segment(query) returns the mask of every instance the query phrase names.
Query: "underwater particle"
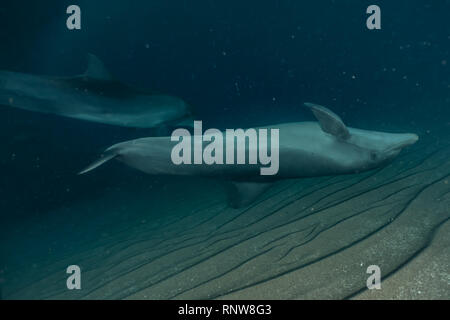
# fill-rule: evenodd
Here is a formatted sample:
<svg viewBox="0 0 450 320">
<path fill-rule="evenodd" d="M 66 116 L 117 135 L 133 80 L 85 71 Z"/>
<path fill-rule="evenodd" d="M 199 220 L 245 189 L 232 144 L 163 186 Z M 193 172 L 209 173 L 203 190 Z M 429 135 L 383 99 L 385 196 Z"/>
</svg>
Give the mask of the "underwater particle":
<svg viewBox="0 0 450 320">
<path fill-rule="evenodd" d="M 445 181 L 444 179 L 444 184 L 448 184 L 449 183 L 447 179 Z"/>
<path fill-rule="evenodd" d="M 222 51 L 222 55 L 225 56 L 227 55 L 226 51 Z"/>
<path fill-rule="evenodd" d="M 151 48 L 150 47 L 150 46 L 147 42 L 145 45 L 146 50 L 147 49 Z"/>
<path fill-rule="evenodd" d="M 276 101 L 276 97 L 272 97 L 272 101 Z"/>
<path fill-rule="evenodd" d="M 352 79 L 356 79 L 356 76 L 354 75 L 352 75 Z"/>
<path fill-rule="evenodd" d="M 403 80 L 407 80 L 407 76 L 405 74 L 402 78 Z"/>
<path fill-rule="evenodd" d="M 14 100 L 11 96 L 8 100 L 9 104 L 12 105 L 14 101 Z"/>
<path fill-rule="evenodd" d="M 291 39 L 295 39 L 295 35 L 292 34 L 291 37 Z"/>
<path fill-rule="evenodd" d="M 447 64 L 447 59 L 446 61 L 445 59 L 441 61 L 442 66 L 446 66 Z"/>
</svg>

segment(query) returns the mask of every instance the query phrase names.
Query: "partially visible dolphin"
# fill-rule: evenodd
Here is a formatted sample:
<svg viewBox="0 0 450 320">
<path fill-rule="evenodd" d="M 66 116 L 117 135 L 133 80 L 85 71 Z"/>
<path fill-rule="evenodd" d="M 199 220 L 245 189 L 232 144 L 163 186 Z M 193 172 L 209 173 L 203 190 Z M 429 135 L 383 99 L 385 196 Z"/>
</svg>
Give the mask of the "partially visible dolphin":
<svg viewBox="0 0 450 320">
<path fill-rule="evenodd" d="M 348 128 L 338 116 L 328 109 L 320 105 L 305 103 L 312 111 L 319 122 L 308 122 L 286 123 L 265 127 L 279 129 L 279 170 L 277 175 L 271 175 L 261 176 L 258 165 L 226 164 L 222 165 L 192 164 L 173 164 L 171 160 L 171 151 L 175 144 L 170 137 L 150 137 L 127 141 L 116 144 L 106 149 L 101 158 L 79 173 L 82 174 L 92 170 L 109 160 L 116 159 L 132 167 L 152 175 L 178 175 L 201 176 L 231 181 L 234 188 L 231 203 L 234 207 L 244 206 L 252 202 L 259 194 L 263 192 L 275 181 L 284 179 L 357 173 L 385 165 L 394 159 L 400 152 L 404 148 L 415 143 L 418 139 L 418 135 L 409 133 L 404 134 L 380 132 Z"/>
<path fill-rule="evenodd" d="M 0 71 L 0 103 L 31 111 L 53 114 L 78 119 L 120 126 L 142 128 L 153 128 L 166 125 L 176 125 L 190 119 L 191 110 L 188 104 L 181 99 L 173 96 L 135 89 L 114 79 L 104 65 L 96 56 L 89 54 L 87 71 L 83 74 L 72 77 L 57 77 L 27 74 L 14 72 Z"/>
</svg>

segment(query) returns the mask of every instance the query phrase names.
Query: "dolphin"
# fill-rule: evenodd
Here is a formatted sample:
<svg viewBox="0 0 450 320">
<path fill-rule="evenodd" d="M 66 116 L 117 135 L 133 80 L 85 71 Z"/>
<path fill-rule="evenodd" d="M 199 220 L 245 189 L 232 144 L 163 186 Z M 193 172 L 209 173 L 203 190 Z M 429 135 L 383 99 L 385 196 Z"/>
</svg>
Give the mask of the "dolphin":
<svg viewBox="0 0 450 320">
<path fill-rule="evenodd" d="M 161 126 L 176 125 L 190 119 L 191 110 L 188 104 L 181 99 L 173 96 L 145 91 L 131 87 L 114 79 L 104 65 L 96 56 L 88 54 L 88 66 L 85 73 L 74 77 L 57 77 L 37 75 L 5 71 L 0 71 L 0 104 L 7 105 L 31 111 L 51 114 L 83 120 L 119 126 L 141 128 L 153 128 Z"/>
<path fill-rule="evenodd" d="M 230 181 L 230 204 L 234 207 L 241 207 L 249 204 L 278 180 L 297 178 L 348 174 L 357 173 L 383 166 L 392 161 L 400 152 L 404 148 L 415 143 L 418 139 L 417 134 L 407 133 L 392 133 L 372 131 L 352 128 L 346 126 L 340 117 L 325 107 L 310 103 L 306 103 L 319 122 L 300 122 L 286 123 L 265 127 L 279 129 L 279 172 L 275 175 L 261 175 L 257 165 L 228 164 L 174 164 L 171 160 L 171 151 L 175 144 L 170 137 L 148 137 L 122 142 L 107 148 L 99 159 L 78 174 L 83 174 L 92 170 L 112 159 L 116 159 L 136 169 L 152 175 L 177 175 L 200 176 Z"/>
</svg>

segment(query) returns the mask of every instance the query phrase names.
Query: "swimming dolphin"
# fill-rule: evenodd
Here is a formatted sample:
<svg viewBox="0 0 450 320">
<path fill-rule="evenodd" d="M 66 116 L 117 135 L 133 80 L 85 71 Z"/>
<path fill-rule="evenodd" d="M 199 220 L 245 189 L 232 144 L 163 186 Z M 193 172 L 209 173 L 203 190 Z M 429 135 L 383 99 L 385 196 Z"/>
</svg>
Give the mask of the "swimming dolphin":
<svg viewBox="0 0 450 320">
<path fill-rule="evenodd" d="M 0 71 L 0 104 L 8 105 L 26 110 L 63 116 L 78 119 L 119 126 L 143 128 L 152 128 L 164 125 L 176 125 L 190 118 L 190 107 L 182 100 L 176 97 L 139 90 L 124 84 L 114 79 L 101 61 L 93 55 L 89 54 L 87 71 L 83 74 L 72 77 L 58 77 L 35 75 L 14 72 Z"/>
<path fill-rule="evenodd" d="M 256 165 L 183 164 L 175 165 L 171 160 L 171 151 L 175 144 L 170 137 L 151 137 L 122 142 L 114 145 L 105 150 L 101 158 L 79 173 L 83 174 L 94 169 L 111 159 L 116 159 L 132 167 L 152 175 L 179 175 L 200 176 L 232 181 L 231 198 L 231 204 L 235 207 L 245 206 L 250 203 L 274 182 L 283 179 L 357 173 L 385 165 L 394 159 L 400 152 L 404 148 L 415 143 L 418 139 L 418 135 L 409 133 L 404 134 L 380 132 L 348 128 L 338 116 L 328 109 L 322 106 L 310 103 L 305 103 L 313 112 L 318 122 L 308 122 L 286 123 L 265 127 L 279 129 L 279 172 L 275 175 L 260 175 L 260 168 Z"/>
</svg>

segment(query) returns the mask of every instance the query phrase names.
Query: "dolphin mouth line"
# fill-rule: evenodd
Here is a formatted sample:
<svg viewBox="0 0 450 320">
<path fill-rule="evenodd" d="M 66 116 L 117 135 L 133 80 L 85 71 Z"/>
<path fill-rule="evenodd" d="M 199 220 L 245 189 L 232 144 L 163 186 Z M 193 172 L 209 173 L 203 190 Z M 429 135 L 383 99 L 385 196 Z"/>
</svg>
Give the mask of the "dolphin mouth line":
<svg viewBox="0 0 450 320">
<path fill-rule="evenodd" d="M 385 150 L 385 152 L 394 151 L 401 149 L 414 144 L 415 143 L 419 140 L 419 138 L 416 134 L 409 139 L 407 140 L 390 147 L 389 148 Z"/>
</svg>

